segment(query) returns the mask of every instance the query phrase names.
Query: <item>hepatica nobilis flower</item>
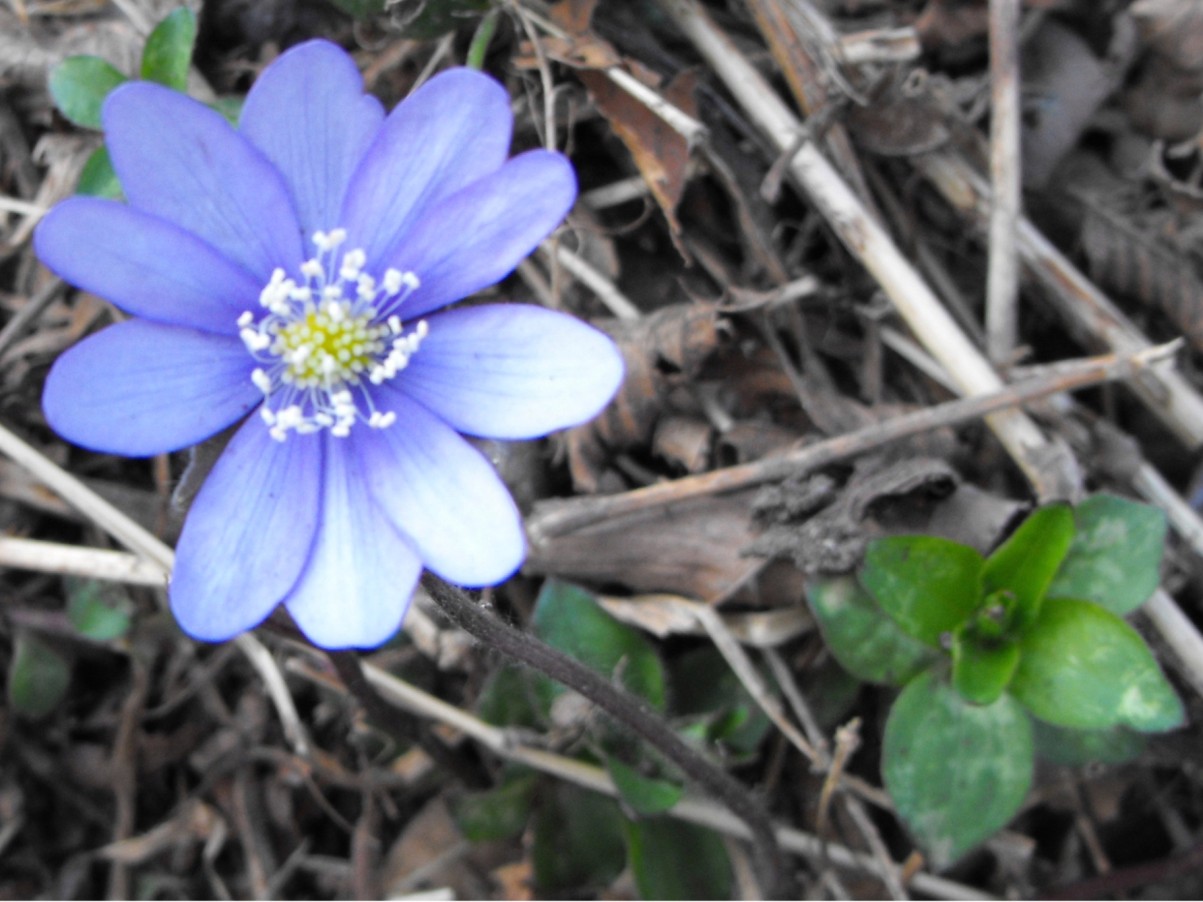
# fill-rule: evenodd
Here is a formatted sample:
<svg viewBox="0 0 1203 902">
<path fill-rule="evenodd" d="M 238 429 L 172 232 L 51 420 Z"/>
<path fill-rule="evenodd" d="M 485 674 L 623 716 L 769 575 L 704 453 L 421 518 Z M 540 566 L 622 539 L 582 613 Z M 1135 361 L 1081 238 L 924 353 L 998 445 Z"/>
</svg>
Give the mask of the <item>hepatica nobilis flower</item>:
<svg viewBox="0 0 1203 902">
<path fill-rule="evenodd" d="M 583 422 L 602 410 L 623 378 L 620 354 L 608 337 L 568 315 L 518 303 L 442 308 L 502 279 L 561 222 L 576 197 L 575 176 L 564 156 L 539 150 L 508 158 L 513 121 L 507 93 L 497 82 L 474 70 L 451 70 L 435 76 L 386 116 L 346 53 L 317 40 L 287 51 L 265 70 L 246 100 L 237 130 L 212 109 L 150 82 L 117 87 L 102 108 L 107 144 L 128 203 L 77 197 L 60 204 L 40 223 L 35 240 L 39 258 L 66 280 L 111 301 L 134 317 L 93 335 L 60 357 L 47 378 L 43 402 L 48 422 L 59 434 L 88 449 L 141 457 L 189 447 L 242 420 L 186 515 L 169 592 L 175 616 L 188 634 L 206 641 L 224 640 L 255 626 L 282 602 L 311 641 L 328 648 L 378 646 L 398 629 L 423 566 L 454 584 L 480 586 L 502 582 L 520 566 L 526 550 L 519 512 L 492 465 L 460 435 L 523 440 Z"/>
</svg>

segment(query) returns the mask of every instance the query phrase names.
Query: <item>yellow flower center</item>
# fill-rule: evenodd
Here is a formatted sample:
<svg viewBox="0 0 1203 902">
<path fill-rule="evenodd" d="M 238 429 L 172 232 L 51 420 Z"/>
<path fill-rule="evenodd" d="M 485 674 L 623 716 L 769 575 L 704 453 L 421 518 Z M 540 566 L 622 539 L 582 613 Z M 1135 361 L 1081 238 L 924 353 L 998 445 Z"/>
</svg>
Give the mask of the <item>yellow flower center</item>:
<svg viewBox="0 0 1203 902">
<path fill-rule="evenodd" d="M 308 309 L 301 318 L 283 325 L 276 335 L 269 351 L 287 363 L 280 379 L 301 388 L 357 382 L 361 374 L 372 367 L 386 348 L 387 326 L 374 324 L 371 313 L 352 314 L 348 302 L 326 302 L 321 306 Z"/>
</svg>

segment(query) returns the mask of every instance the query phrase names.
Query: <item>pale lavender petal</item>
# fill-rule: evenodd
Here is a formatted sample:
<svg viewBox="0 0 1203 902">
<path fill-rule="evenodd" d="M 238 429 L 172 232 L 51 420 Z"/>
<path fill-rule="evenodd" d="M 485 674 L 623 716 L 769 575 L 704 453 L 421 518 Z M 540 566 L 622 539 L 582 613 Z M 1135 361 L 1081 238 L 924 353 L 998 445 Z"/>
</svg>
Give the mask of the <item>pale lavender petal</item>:
<svg viewBox="0 0 1203 902">
<path fill-rule="evenodd" d="M 545 151 L 532 151 L 511 159 L 503 168 L 453 195 L 425 214 L 415 228 L 382 258 L 385 265 L 416 274 L 420 283 L 400 312 L 406 320 L 465 297 L 503 279 L 561 223 L 576 198 L 576 179 L 570 163 L 561 155 Z"/>
<path fill-rule="evenodd" d="M 341 225 L 337 220 L 348 181 L 383 122 L 384 114 L 378 99 L 364 93 L 362 79 L 351 57 L 337 46 L 325 40 L 314 40 L 291 48 L 268 66 L 250 90 L 241 113 L 240 130 L 277 167 L 287 182 L 306 237 L 319 230 L 327 231 Z"/>
<path fill-rule="evenodd" d="M 59 203 L 39 224 L 35 232 L 35 249 L 42 262 L 71 284 L 105 298 L 130 313 L 160 322 L 231 335 L 238 334 L 237 319 L 242 310 L 257 309 L 260 284 L 253 276 L 192 234 L 152 215 L 114 201 L 77 197 Z"/>
<path fill-rule="evenodd" d="M 107 147 L 129 203 L 197 235 L 265 283 L 276 266 L 292 271 L 303 260 L 300 229 L 285 182 L 277 169 L 218 113 L 181 93 L 147 82 L 133 82 L 120 86 L 109 95 L 102 110 Z"/>
<path fill-rule="evenodd" d="M 487 305 L 445 311 L 429 318 L 429 333 L 394 384 L 460 432 L 497 439 L 529 439 L 584 422 L 598 414 L 609 402 L 622 382 L 624 367 L 621 354 L 610 337 L 571 316 L 528 305 Z"/>
<path fill-rule="evenodd" d="M 353 176 L 340 219 L 350 235 L 349 246 L 365 249 L 368 261 L 378 261 L 385 250 L 396 243 L 432 205 L 503 165 L 511 140 L 512 120 L 508 94 L 498 82 L 474 70 L 454 69 L 438 74 L 395 107 Z"/>
<path fill-rule="evenodd" d="M 370 648 L 383 643 L 399 630 L 423 565 L 406 537 L 399 533 L 371 499 L 380 475 L 366 467 L 356 449 L 360 434 L 344 439 L 324 435 L 325 457 L 321 519 L 307 566 L 285 602 L 295 622 L 314 644 L 327 649 Z"/>
<path fill-rule="evenodd" d="M 239 339 L 141 320 L 132 320 L 107 328 L 63 353 L 52 367 L 44 386 L 43 407 L 48 424 L 68 441 L 93 450 L 130 456 L 147 456 L 188 447 L 224 429 L 260 404 L 262 397 L 249 378 L 254 362 Z"/>
<path fill-rule="evenodd" d="M 364 430 L 354 438 L 366 472 L 372 474 L 371 498 L 387 518 L 412 541 L 426 567 L 451 582 L 470 587 L 497 584 L 514 573 L 525 557 L 525 542 L 519 513 L 505 486 L 489 462 L 452 429 L 420 405 L 386 385 L 376 394 L 380 410 L 396 412 L 397 420 L 391 427 L 380 430 Z"/>
<path fill-rule="evenodd" d="M 315 437 L 293 437 L 281 443 L 271 439 L 263 423 L 255 416 L 238 430 L 204 483 L 189 512 L 176 549 L 176 559 L 169 590 L 172 610 L 185 633 L 204 641 L 223 641 L 258 625 L 288 594 L 306 564 L 321 514 L 322 446 Z"/>
</svg>

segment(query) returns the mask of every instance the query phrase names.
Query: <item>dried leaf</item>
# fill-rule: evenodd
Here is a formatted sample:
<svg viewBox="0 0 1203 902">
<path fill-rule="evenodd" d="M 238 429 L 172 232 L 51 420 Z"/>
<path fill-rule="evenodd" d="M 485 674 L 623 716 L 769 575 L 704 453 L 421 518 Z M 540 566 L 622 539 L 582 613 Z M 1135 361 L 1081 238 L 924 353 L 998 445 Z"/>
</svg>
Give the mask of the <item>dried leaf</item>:
<svg viewBox="0 0 1203 902">
<path fill-rule="evenodd" d="M 690 148 L 686 138 L 670 126 L 658 115 L 602 73 L 595 71 L 583 71 L 578 74 L 599 110 L 631 153 L 635 163 L 669 224 L 670 234 L 679 251 L 686 260 L 690 259 L 681 240 L 681 226 L 676 211 L 685 187 Z M 686 70 L 676 76 L 664 91 L 664 99 L 691 116 L 696 117 L 696 104 L 694 98 L 697 80 L 696 70 Z"/>
<path fill-rule="evenodd" d="M 525 567 L 525 572 L 626 587 L 639 592 L 668 592 L 705 600 L 722 597 L 753 574 L 763 563 L 743 556 L 742 551 L 755 538 L 750 521 L 751 491 L 722 496 L 697 498 L 609 519 L 552 537 L 538 535 L 539 508 L 550 509 L 555 503 L 538 505 L 529 520 L 532 548 Z"/>
<path fill-rule="evenodd" d="M 602 415 L 586 425 L 571 430 L 564 436 L 574 485 L 587 492 L 597 492 L 608 450 L 646 445 L 667 403 L 667 396 L 672 389 L 696 376 L 719 345 L 722 330 L 718 306 L 706 304 L 677 304 L 663 309 L 639 321 L 610 323 L 605 326 L 621 348 L 626 366 L 626 377 L 618 395 Z"/>
<path fill-rule="evenodd" d="M 1203 284 L 1189 261 L 1148 232 L 1093 203 L 1086 203 L 1081 236 L 1081 245 L 1089 263 L 1091 276 L 1106 289 L 1129 297 L 1160 310 L 1177 326 L 1196 348 L 1203 349 Z"/>
</svg>

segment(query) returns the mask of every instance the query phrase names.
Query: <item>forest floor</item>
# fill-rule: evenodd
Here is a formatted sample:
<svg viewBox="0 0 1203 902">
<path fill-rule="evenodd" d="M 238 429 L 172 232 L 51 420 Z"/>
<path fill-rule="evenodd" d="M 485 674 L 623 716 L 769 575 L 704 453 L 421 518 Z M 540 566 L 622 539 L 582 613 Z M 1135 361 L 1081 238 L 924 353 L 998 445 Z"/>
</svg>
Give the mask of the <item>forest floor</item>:
<svg viewBox="0 0 1203 902">
<path fill-rule="evenodd" d="M 488 296 L 564 309 L 611 332 L 628 362 L 625 386 L 598 420 L 541 442 L 486 446 L 525 514 L 530 551 L 521 573 L 483 595 L 496 615 L 633 686 L 638 670 L 647 702 L 767 811 L 776 826 L 786 890 L 808 898 L 1199 898 L 1203 888 L 1203 638 L 1203 529 L 1196 455 L 1203 439 L 1203 6 L 1190 0 L 634 0 L 426 0 L 189 0 L 200 21 L 188 91 L 205 100 L 240 97 L 275 55 L 306 38 L 326 37 L 351 51 L 370 90 L 390 109 L 424 78 L 475 56 L 511 93 L 516 151 L 549 146 L 572 159 L 581 194 L 566 224 Z M 216 647 L 187 639 L 167 613 L 164 575 L 190 493 L 188 453 L 137 461 L 90 453 L 58 439 L 41 414 L 42 383 L 55 356 L 118 315 L 105 300 L 71 288 L 38 263 L 30 239 L 39 217 L 72 192 L 103 135 L 68 122 L 48 93 L 49 73 L 68 56 L 93 53 L 132 75 L 149 32 L 180 0 L 5 0 L 0 11 L 0 681 L 0 898 L 756 898 L 773 891 L 738 813 L 640 750 L 589 699 L 538 680 L 452 622 L 422 589 L 399 636 L 361 659 L 387 710 L 366 711 L 351 669 L 276 628 Z M 1170 525 L 1158 593 L 1131 618 L 1185 704 L 1185 723 L 1108 762 L 1038 763 L 1023 805 L 1005 827 L 950 865 L 923 854 L 882 785 L 883 733 L 896 688 L 859 682 L 835 662 L 806 597 L 822 580 L 857 570 L 870 540 L 897 533 L 935 533 L 988 552 L 1034 507 L 1106 491 L 1163 509 Z"/>
</svg>

